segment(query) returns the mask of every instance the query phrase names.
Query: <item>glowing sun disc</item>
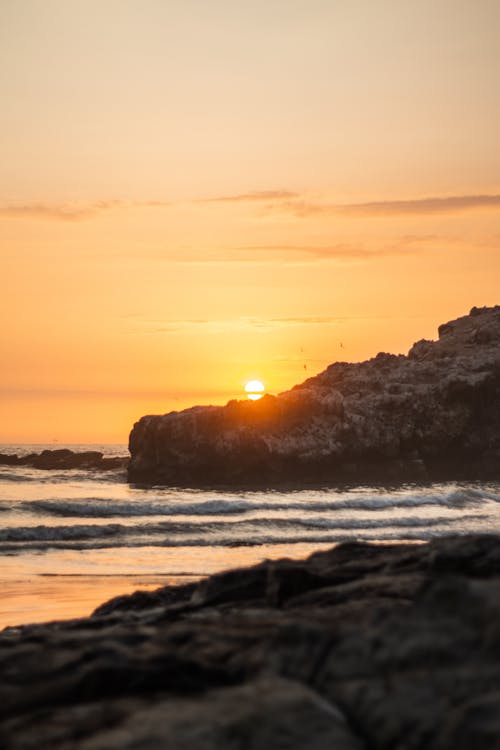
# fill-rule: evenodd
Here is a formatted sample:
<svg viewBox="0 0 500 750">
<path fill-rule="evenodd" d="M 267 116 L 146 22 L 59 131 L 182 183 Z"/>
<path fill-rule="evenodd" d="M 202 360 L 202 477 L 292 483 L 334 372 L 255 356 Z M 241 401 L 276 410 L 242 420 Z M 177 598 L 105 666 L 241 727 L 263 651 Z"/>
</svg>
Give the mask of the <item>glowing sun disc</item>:
<svg viewBox="0 0 500 750">
<path fill-rule="evenodd" d="M 259 400 L 263 395 L 265 389 L 264 385 L 261 381 L 257 380 L 251 380 L 245 384 L 245 392 L 247 393 L 248 399 L 253 400 Z"/>
</svg>

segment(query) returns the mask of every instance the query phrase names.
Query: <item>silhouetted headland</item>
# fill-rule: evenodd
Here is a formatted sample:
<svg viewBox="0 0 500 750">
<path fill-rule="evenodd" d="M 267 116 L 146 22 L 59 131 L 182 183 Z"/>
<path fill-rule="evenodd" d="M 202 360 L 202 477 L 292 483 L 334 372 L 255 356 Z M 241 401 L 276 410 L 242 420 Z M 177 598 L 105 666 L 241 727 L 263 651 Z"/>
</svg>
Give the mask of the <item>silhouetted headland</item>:
<svg viewBox="0 0 500 750">
<path fill-rule="evenodd" d="M 393 481 L 500 478 L 500 306 L 471 309 L 470 314 L 439 326 L 438 341 L 421 340 L 413 345 L 407 356 L 381 353 L 369 361 L 354 364 L 337 361 L 320 374 L 275 397 L 268 394 L 258 401 L 231 401 L 225 406 L 201 406 L 160 416 L 144 416 L 134 425 L 129 442 L 131 459 L 128 470 L 131 481 L 181 485 L 271 485 L 279 483 Z"/>
<path fill-rule="evenodd" d="M 131 750 L 135 748 L 174 750 L 270 750 L 281 748 L 300 750 L 360 750 L 364 748 L 426 748 L 438 750 L 489 750 L 497 747 L 500 734 L 500 596 L 500 538 L 496 536 L 445 537 L 423 545 L 373 545 L 351 542 L 301 560 L 266 561 L 250 568 L 220 573 L 199 583 L 120 597 L 102 606 L 90 618 L 8 629 L 0 634 L 0 746 L 10 750 Z"/>
</svg>

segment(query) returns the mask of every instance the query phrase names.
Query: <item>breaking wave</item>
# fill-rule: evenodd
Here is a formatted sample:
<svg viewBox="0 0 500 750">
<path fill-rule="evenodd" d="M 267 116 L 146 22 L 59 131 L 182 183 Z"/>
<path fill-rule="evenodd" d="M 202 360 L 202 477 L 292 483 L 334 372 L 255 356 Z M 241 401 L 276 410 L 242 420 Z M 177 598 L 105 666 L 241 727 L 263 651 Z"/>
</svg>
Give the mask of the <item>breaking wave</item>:
<svg viewBox="0 0 500 750">
<path fill-rule="evenodd" d="M 26 510 L 35 510 L 40 513 L 62 517 L 99 518 L 163 516 L 204 516 L 246 514 L 251 512 L 300 510 L 305 513 L 344 510 L 360 511 L 365 510 L 373 511 L 403 508 L 419 508 L 428 507 L 461 508 L 482 504 L 486 499 L 500 503 L 500 495 L 490 492 L 469 488 L 455 490 L 444 494 L 417 494 L 377 496 L 356 496 L 347 499 L 294 501 L 294 492 L 285 496 L 291 500 L 274 499 L 277 495 L 270 493 L 271 500 L 253 499 L 250 492 L 247 499 L 232 498 L 228 499 L 215 499 L 196 502 L 185 501 L 181 503 L 171 502 L 170 498 L 159 498 L 155 500 L 121 501 L 112 501 L 96 498 L 86 498 L 70 501 L 64 501 L 55 499 L 37 500 L 22 504 Z"/>
<path fill-rule="evenodd" d="M 51 526 L 44 525 L 17 527 L 0 530 L 0 550 L 14 550 L 16 543 L 34 545 L 39 549 L 48 546 L 74 548 L 71 542 L 85 542 L 84 548 L 101 548 L 118 544 L 125 546 L 214 546 L 260 544 L 273 543 L 322 542 L 331 541 L 338 536 L 330 533 L 317 534 L 321 532 L 358 531 L 376 531 L 382 529 L 417 529 L 421 531 L 438 527 L 450 530 L 457 525 L 469 524 L 482 519 L 480 515 L 471 514 L 457 518 L 440 516 L 432 518 L 405 517 L 399 518 L 341 518 L 337 519 L 317 518 L 306 519 L 293 517 L 281 519 L 255 518 L 250 520 L 212 522 L 204 525 L 192 522 L 180 523 L 167 522 L 135 525 L 109 524 L 102 525 L 86 524 Z M 304 530 L 311 530 L 312 534 L 304 534 Z"/>
<path fill-rule="evenodd" d="M 0 554 L 16 555 L 63 550 L 85 551 L 113 549 L 112 558 L 135 566 L 135 558 L 126 551 L 135 548 L 195 548 L 262 547 L 254 556 L 266 556 L 268 545 L 280 545 L 286 555 L 286 546 L 301 545 L 335 544 L 345 541 L 423 541 L 446 533 L 487 532 L 500 528 L 500 484 L 451 483 L 389 487 L 348 487 L 258 491 L 230 491 L 130 486 L 124 480 L 123 470 L 96 473 L 88 470 L 44 471 L 26 467 L 0 467 Z M 211 554 L 207 551 L 194 556 L 202 568 Z M 99 555 L 88 555 L 86 565 L 94 571 Z M 76 556 L 79 564 L 84 555 Z"/>
</svg>

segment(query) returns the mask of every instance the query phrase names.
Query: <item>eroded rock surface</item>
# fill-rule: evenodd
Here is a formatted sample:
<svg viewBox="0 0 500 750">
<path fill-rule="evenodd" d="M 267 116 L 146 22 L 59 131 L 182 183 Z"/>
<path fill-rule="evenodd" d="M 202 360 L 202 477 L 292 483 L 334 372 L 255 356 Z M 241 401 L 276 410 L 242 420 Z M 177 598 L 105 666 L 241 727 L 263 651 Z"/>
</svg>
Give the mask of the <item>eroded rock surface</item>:
<svg viewBox="0 0 500 750">
<path fill-rule="evenodd" d="M 130 436 L 129 479 L 138 481 L 191 485 L 272 484 L 276 483 L 383 480 L 419 480 L 453 478 L 500 478 L 500 306 L 472 309 L 470 314 L 439 327 L 439 341 L 418 341 L 406 356 L 381 353 L 371 360 L 357 364 L 337 362 L 317 376 L 276 397 L 268 395 L 256 402 L 234 401 L 223 407 L 197 407 L 160 416 L 145 416 L 135 424 Z"/>
<path fill-rule="evenodd" d="M 118 598 L 101 607 L 88 619 L 7 629 L 0 634 L 0 747 L 6 750 L 148 750 L 196 748 L 202 750 L 361 750 L 365 748 L 404 750 L 491 750 L 500 744 L 500 536 L 459 536 L 438 539 L 423 545 L 375 545 L 352 543 L 312 555 L 308 560 L 268 561 L 250 568 L 221 573 L 197 584 Z"/>
</svg>

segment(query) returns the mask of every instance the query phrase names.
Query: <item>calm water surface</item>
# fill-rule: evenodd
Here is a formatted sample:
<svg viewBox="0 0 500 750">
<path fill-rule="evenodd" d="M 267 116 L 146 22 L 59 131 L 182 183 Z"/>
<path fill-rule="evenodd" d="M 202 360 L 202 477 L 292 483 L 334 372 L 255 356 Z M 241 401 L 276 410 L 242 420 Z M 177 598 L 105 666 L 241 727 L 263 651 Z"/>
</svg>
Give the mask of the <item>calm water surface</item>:
<svg viewBox="0 0 500 750">
<path fill-rule="evenodd" d="M 128 485 L 124 471 L 99 472 L 83 470 L 52 471 L 0 466 L 0 581 L 3 593 L 0 609 L 0 626 L 89 614 L 98 604 L 116 594 L 198 579 L 221 569 L 283 556 L 302 557 L 313 551 L 345 540 L 396 541 L 400 540 L 421 541 L 447 533 L 500 532 L 500 483 L 450 483 L 423 485 L 410 484 L 396 487 L 317 488 L 291 491 L 209 491 Z M 74 450 L 101 450 L 107 455 L 127 455 L 127 446 L 3 446 L 0 452 L 23 454 L 56 447 L 70 447 Z"/>
</svg>

